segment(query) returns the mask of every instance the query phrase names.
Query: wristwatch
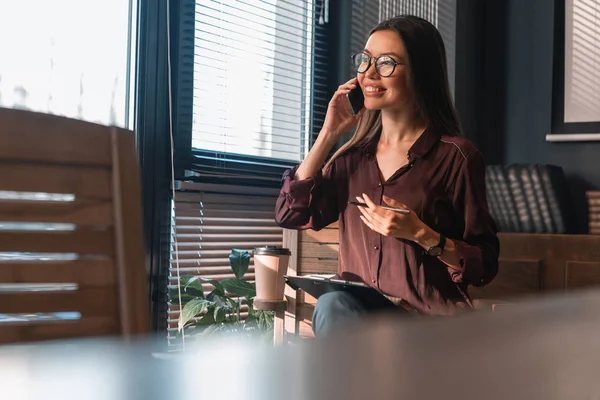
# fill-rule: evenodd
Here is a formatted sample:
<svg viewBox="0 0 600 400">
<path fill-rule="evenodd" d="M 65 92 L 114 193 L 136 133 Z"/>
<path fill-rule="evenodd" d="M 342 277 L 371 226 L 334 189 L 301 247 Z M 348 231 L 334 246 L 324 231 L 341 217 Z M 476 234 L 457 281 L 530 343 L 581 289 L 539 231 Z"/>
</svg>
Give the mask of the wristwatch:
<svg viewBox="0 0 600 400">
<path fill-rule="evenodd" d="M 442 234 L 440 234 L 440 239 L 438 244 L 429 248 L 429 249 L 425 251 L 425 254 L 431 256 L 436 257 L 440 256 L 443 252 L 446 242 L 446 237 Z"/>
</svg>

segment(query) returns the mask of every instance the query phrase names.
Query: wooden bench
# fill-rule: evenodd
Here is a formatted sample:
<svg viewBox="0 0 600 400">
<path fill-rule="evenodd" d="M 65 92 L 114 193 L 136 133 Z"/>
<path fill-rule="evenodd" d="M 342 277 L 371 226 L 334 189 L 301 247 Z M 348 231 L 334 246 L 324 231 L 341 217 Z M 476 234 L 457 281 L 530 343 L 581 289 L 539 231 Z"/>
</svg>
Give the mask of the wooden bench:
<svg viewBox="0 0 600 400">
<path fill-rule="evenodd" d="M 0 322 L 0 344 L 28 341 L 111 335 L 138 336 L 150 332 L 146 269 L 142 232 L 140 185 L 133 132 L 52 115 L 0 108 L 0 223 L 5 226 L 0 231 L 0 313 L 4 317 Z"/>
<path fill-rule="evenodd" d="M 566 291 L 600 284 L 600 236 L 587 235 L 514 234 L 504 233 L 499 235 L 501 247 L 498 277 L 493 282 L 482 288 L 470 287 L 469 291 L 477 309 L 493 310 L 515 300 L 545 292 Z M 338 229 L 336 223 L 318 232 L 284 230 L 284 246 L 290 248 L 292 252 L 288 273 L 294 275 L 306 275 L 320 273 L 337 273 L 338 241 Z M 291 335 L 304 338 L 313 337 L 311 322 L 315 299 L 308 295 L 286 288 L 286 297 L 288 305 L 284 323 L 285 331 L 281 330 L 275 335 Z"/>
</svg>

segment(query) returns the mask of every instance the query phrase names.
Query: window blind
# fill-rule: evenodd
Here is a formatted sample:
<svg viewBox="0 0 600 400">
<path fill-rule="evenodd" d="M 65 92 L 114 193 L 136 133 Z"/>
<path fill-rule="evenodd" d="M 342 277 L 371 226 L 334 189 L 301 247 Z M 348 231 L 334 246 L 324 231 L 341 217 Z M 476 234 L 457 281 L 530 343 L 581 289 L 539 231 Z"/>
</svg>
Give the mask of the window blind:
<svg viewBox="0 0 600 400">
<path fill-rule="evenodd" d="M 418 16 L 427 20 L 437 27 L 438 19 L 438 0 L 352 0 L 352 22 L 351 41 L 352 53 L 362 50 L 368 38 L 368 34 L 372 28 L 382 21 L 398 15 L 408 14 Z"/>
<path fill-rule="evenodd" d="M 232 154 L 264 157 L 297 162 L 302 159 L 308 146 L 311 124 L 311 100 L 312 94 L 315 0 L 196 0 L 195 11 L 192 147 L 211 152 L 218 157 L 227 159 L 226 154 Z"/>
<path fill-rule="evenodd" d="M 438 0 L 379 0 L 379 19 L 380 21 L 399 15 L 408 14 L 417 16 L 427 20 L 437 27 L 438 23 Z"/>
<path fill-rule="evenodd" d="M 567 0 L 565 10 L 565 53 L 564 62 L 565 68 L 564 91 L 565 95 L 564 106 L 564 121 L 568 123 L 585 122 L 600 122 L 600 116 L 600 68 L 600 2 L 591 0 Z"/>
<path fill-rule="evenodd" d="M 380 0 L 352 0 L 352 12 L 351 35 L 351 40 L 348 58 L 347 61 L 350 66 L 351 63 L 350 55 L 363 50 L 370 31 L 380 20 Z M 351 77 L 356 75 L 354 68 L 351 66 Z"/>
<path fill-rule="evenodd" d="M 282 246 L 283 230 L 276 225 L 273 216 L 278 189 L 256 188 L 198 183 L 179 182 L 173 205 L 172 232 L 172 246 L 169 276 L 169 290 L 176 290 L 178 281 L 175 246 L 178 252 L 179 275 L 190 275 L 219 280 L 234 277 L 229 264 L 228 256 L 233 248 L 242 249 L 251 252 L 256 247 L 267 245 Z M 168 338 L 171 346 L 178 345 L 177 329 L 179 318 L 179 302 L 170 299 L 168 306 Z M 250 267 L 244 279 L 254 281 L 253 257 L 251 258 Z M 203 284 L 206 294 L 214 287 L 207 283 Z"/>
</svg>

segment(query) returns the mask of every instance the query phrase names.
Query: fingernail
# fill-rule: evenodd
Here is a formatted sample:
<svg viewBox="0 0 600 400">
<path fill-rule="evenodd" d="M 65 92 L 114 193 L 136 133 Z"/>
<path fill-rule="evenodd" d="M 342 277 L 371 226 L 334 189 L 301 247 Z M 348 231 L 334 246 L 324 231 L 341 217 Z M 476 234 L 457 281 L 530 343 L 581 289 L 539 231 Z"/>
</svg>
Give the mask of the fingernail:
<svg viewBox="0 0 600 400">
<path fill-rule="evenodd" d="M 362 199 L 358 196 L 355 198 L 360 202 Z"/>
</svg>

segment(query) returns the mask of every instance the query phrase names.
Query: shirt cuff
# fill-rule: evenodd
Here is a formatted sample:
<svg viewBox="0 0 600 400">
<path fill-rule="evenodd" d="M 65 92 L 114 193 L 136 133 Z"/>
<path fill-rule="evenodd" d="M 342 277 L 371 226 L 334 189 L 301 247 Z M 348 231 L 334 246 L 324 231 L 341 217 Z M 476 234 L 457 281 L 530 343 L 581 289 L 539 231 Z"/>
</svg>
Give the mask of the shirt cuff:
<svg viewBox="0 0 600 400">
<path fill-rule="evenodd" d="M 451 275 L 452 279 L 455 283 L 468 283 L 477 286 L 483 285 L 483 260 L 481 248 L 466 243 L 462 241 L 453 239 L 457 255 L 462 270 L 458 270 L 448 267 L 448 270 Z"/>
<path fill-rule="evenodd" d="M 283 176 L 283 184 L 280 192 L 287 197 L 288 203 L 288 208 L 292 210 L 300 210 L 308 208 L 312 200 L 312 196 L 314 189 L 318 187 L 323 178 L 322 173 L 320 170 L 316 175 L 302 180 L 297 180 L 293 178 L 298 167 L 295 167 L 286 171 Z"/>
</svg>

